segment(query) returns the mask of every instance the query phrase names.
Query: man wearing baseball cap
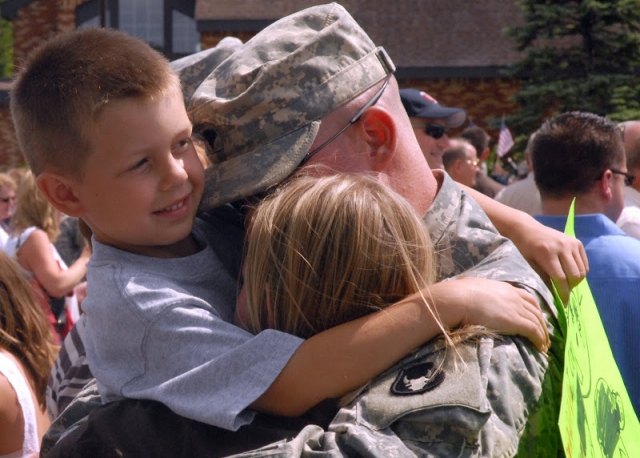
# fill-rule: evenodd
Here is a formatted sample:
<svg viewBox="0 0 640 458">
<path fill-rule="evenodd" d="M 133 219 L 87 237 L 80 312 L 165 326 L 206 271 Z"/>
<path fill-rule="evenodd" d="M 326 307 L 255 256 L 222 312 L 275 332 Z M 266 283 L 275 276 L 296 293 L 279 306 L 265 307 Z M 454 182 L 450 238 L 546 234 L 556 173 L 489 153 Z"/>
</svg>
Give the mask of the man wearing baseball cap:
<svg viewBox="0 0 640 458">
<path fill-rule="evenodd" d="M 462 126 L 466 119 L 466 111 L 461 108 L 444 107 L 438 103 L 436 99 L 423 91 L 411 88 L 400 89 L 400 96 L 404 107 L 411 121 L 411 125 L 424 155 L 431 169 L 443 169 L 442 155 L 449 147 L 449 140 L 446 129 Z"/>
</svg>

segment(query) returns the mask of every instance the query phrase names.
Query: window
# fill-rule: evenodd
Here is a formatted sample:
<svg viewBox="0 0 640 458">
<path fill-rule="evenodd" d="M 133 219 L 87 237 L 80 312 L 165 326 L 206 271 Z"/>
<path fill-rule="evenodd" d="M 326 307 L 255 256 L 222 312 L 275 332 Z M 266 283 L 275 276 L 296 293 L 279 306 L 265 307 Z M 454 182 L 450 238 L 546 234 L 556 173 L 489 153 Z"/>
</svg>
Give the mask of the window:
<svg viewBox="0 0 640 458">
<path fill-rule="evenodd" d="M 199 36 L 194 18 L 195 0 L 90 0 L 76 8 L 76 22 L 78 28 L 91 27 L 97 27 L 101 26 L 103 10 L 107 12 L 104 21 L 106 26 L 118 29 L 140 38 L 162 52 L 170 58 L 175 58 L 196 52 L 200 49 Z"/>
</svg>

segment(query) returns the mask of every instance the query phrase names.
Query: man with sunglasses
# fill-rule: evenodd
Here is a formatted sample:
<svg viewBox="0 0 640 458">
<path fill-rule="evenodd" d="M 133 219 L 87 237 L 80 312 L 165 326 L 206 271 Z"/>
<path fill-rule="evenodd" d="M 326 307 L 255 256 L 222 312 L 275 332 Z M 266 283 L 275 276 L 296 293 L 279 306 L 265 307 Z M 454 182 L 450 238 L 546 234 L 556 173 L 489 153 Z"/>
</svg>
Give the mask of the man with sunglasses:
<svg viewBox="0 0 640 458">
<path fill-rule="evenodd" d="M 635 181 L 635 176 L 629 173 L 626 166 L 622 130 L 608 119 L 591 113 L 572 112 L 559 115 L 545 122 L 536 132 L 530 148 L 536 183 L 540 191 L 543 215 L 538 220 L 549 227 L 560 229 L 564 227 L 570 204 L 575 196 L 575 231 L 577 238 L 583 242 L 589 259 L 590 269 L 587 278 L 601 317 L 613 354 L 636 412 L 640 414 L 640 359 L 634 342 L 640 320 L 638 301 L 640 294 L 640 241 L 624 233 L 615 223 L 623 210 L 625 189 Z"/>
<path fill-rule="evenodd" d="M 459 108 L 443 107 L 433 97 L 426 93 L 412 88 L 400 89 L 401 101 L 410 119 L 412 127 L 421 149 L 431 169 L 444 169 L 442 156 L 445 150 L 449 148 L 449 140 L 446 129 L 462 126 L 466 119 L 466 110 Z"/>
</svg>

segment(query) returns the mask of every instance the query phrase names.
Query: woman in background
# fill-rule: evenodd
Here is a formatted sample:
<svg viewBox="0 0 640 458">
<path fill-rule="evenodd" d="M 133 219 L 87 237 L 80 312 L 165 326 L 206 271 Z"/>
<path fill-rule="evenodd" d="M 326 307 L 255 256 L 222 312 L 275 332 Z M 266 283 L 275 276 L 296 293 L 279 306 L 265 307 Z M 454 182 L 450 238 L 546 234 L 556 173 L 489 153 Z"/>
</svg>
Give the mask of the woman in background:
<svg viewBox="0 0 640 458">
<path fill-rule="evenodd" d="M 52 344 L 52 335 L 45 316 L 35 300 L 30 286 L 13 261 L 5 254 L 0 251 L 0 457 L 5 458 L 24 457 L 36 455 L 40 448 L 40 440 L 49 425 L 49 421 L 45 407 L 45 390 L 51 368 L 57 352 L 57 347 Z"/>
<path fill-rule="evenodd" d="M 79 315 L 77 300 L 73 289 L 81 283 L 86 273 L 86 265 L 90 256 L 90 249 L 86 246 L 79 258 L 67 268 L 53 244 L 60 232 L 60 214 L 44 197 L 37 188 L 33 174 L 29 171 L 25 176 L 18 190 L 16 207 L 9 239 L 4 248 L 9 256 L 15 256 L 19 264 L 31 279 L 31 283 L 36 292 L 36 297 L 42 300 L 41 304 L 51 323 L 56 335 L 56 342 L 61 342 Z"/>
</svg>

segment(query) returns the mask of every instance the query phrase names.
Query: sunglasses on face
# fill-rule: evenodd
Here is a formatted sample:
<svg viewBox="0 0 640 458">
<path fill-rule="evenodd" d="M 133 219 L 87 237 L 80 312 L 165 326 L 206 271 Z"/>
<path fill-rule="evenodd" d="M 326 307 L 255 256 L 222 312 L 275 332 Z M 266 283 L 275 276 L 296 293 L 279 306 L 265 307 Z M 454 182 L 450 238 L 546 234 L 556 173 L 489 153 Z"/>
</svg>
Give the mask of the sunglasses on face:
<svg viewBox="0 0 640 458">
<path fill-rule="evenodd" d="M 444 126 L 437 124 L 428 123 L 424 124 L 411 124 L 415 127 L 424 127 L 424 132 L 429 136 L 437 140 L 441 138 L 446 132 L 447 128 Z"/>
<path fill-rule="evenodd" d="M 0 202 L 7 203 L 9 203 L 11 201 L 15 201 L 15 199 L 17 198 L 9 196 L 11 197 L 1 198 L 0 197 Z"/>
</svg>

